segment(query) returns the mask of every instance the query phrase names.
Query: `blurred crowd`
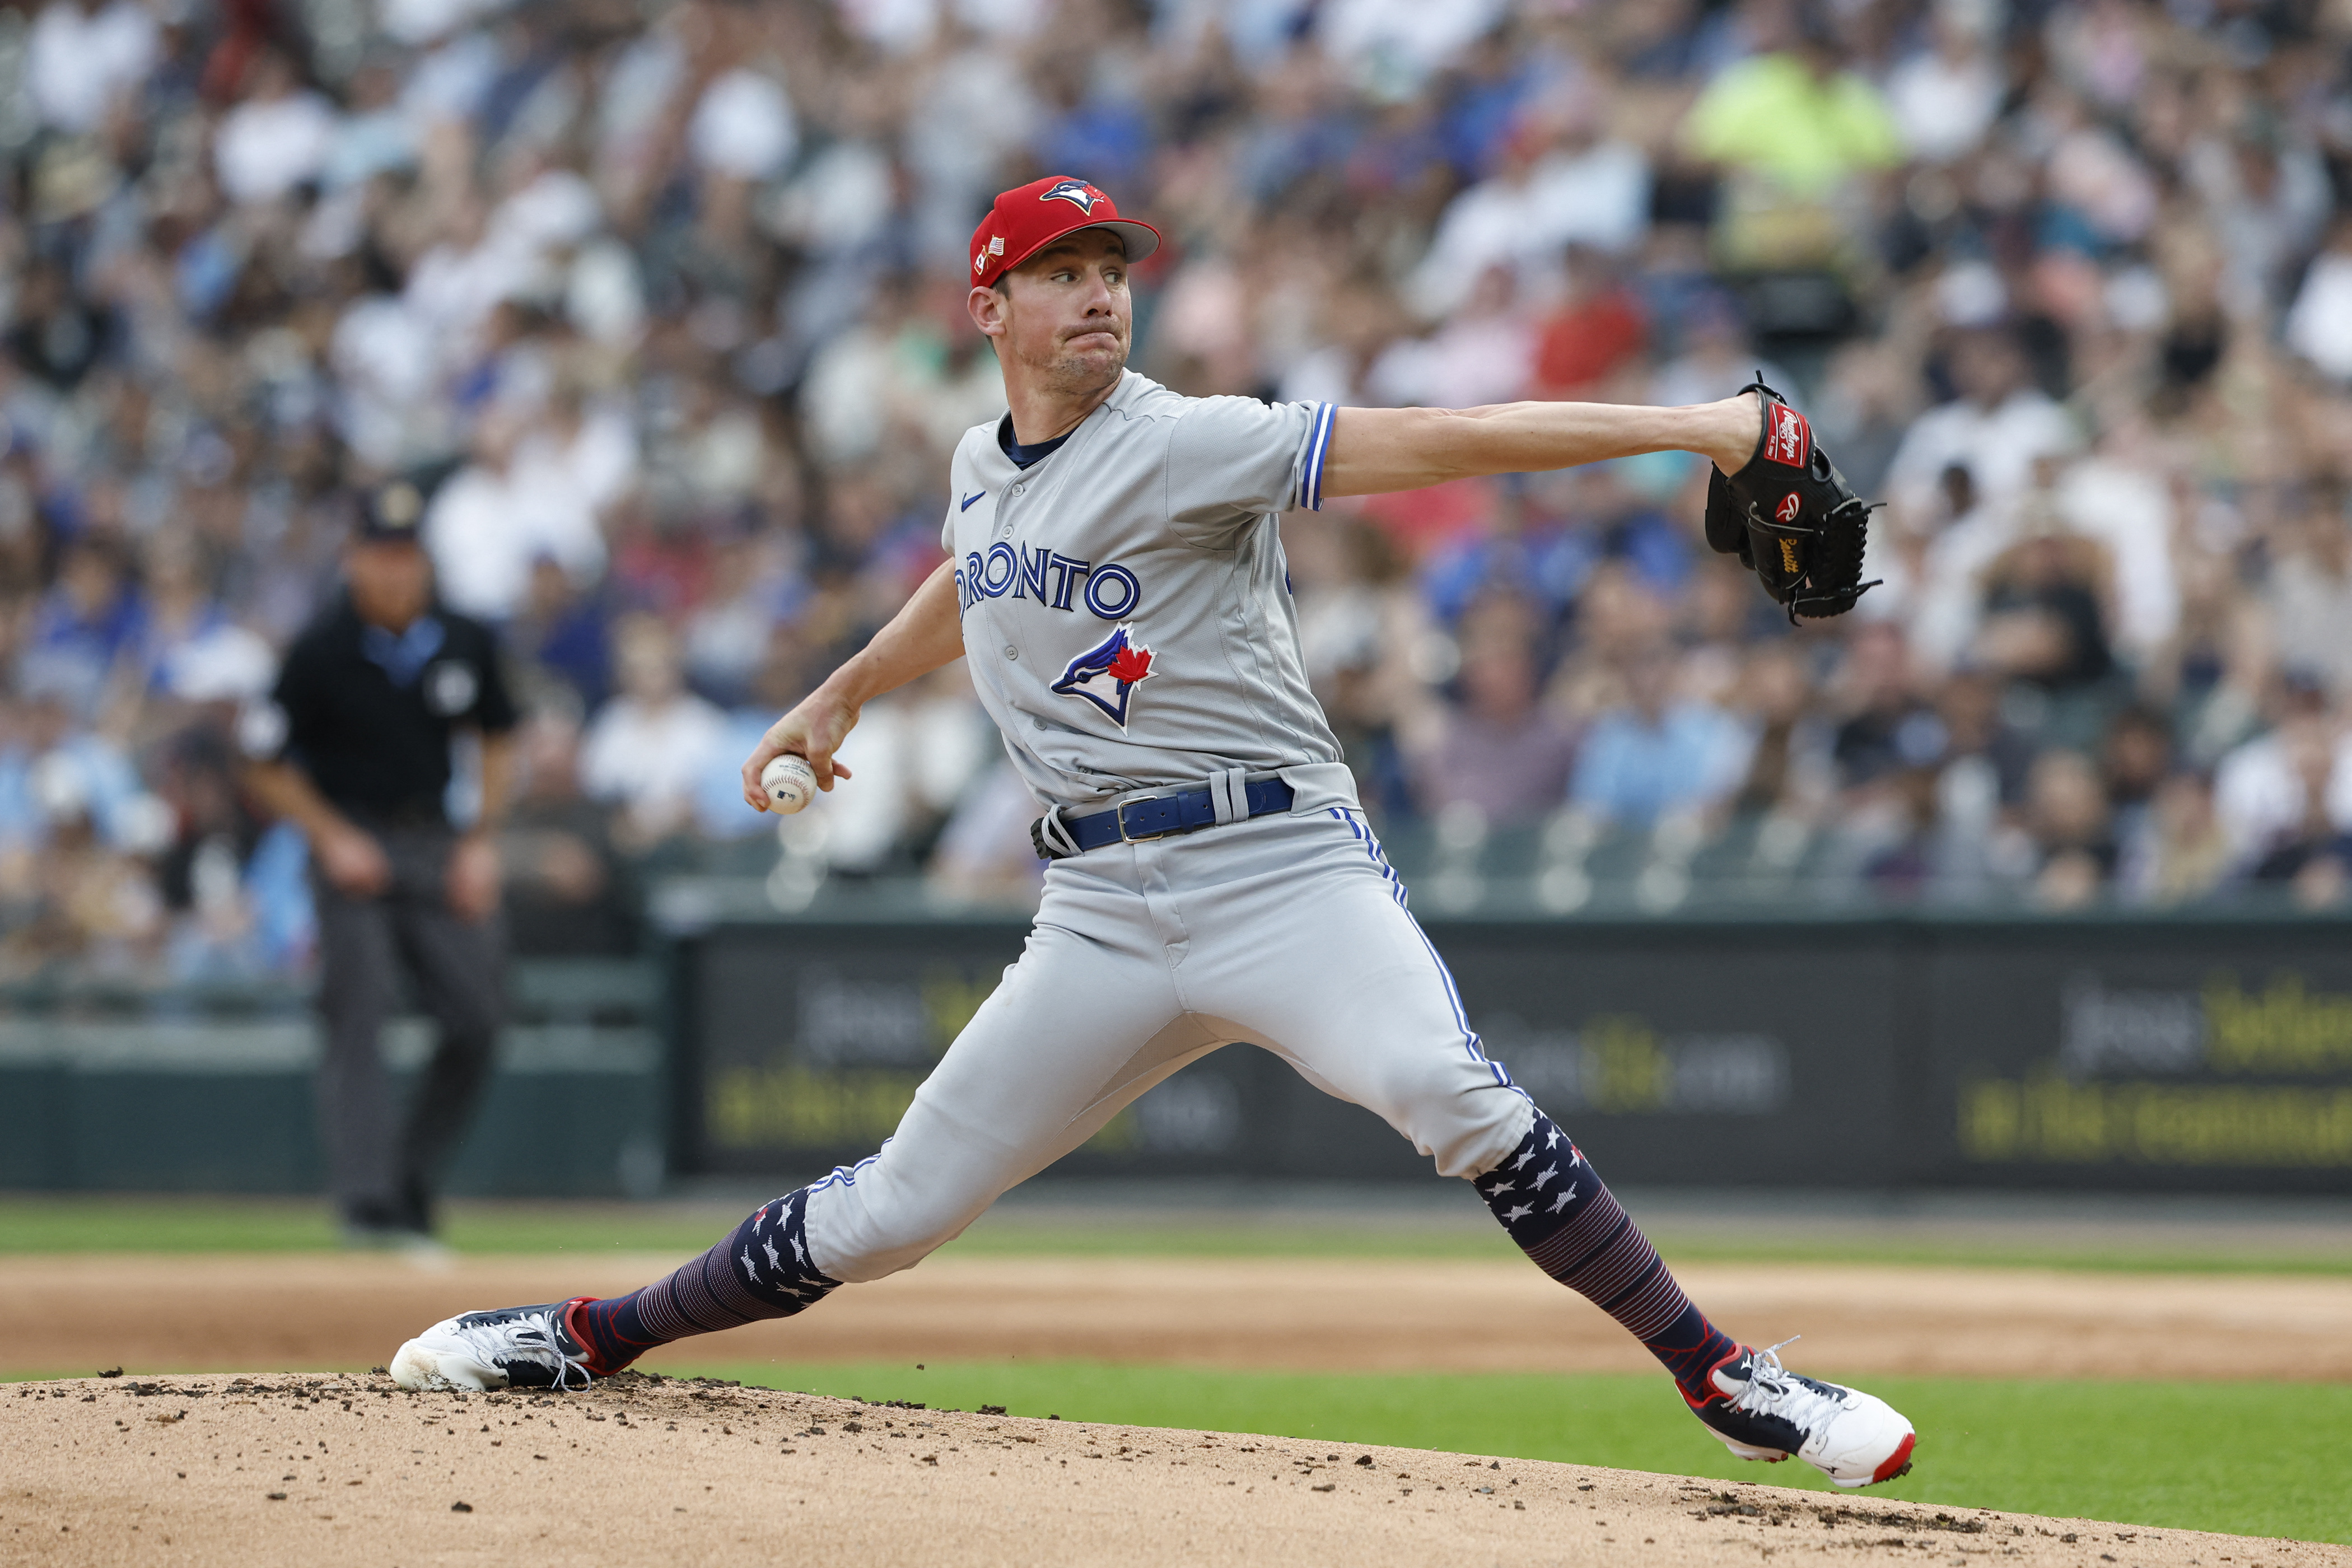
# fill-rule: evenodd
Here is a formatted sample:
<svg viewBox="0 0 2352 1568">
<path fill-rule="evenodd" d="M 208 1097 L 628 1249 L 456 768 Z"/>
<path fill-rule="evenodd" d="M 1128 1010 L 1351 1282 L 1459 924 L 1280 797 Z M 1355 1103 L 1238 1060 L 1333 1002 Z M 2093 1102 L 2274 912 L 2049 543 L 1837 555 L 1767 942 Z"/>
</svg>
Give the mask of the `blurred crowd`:
<svg viewBox="0 0 2352 1568">
<path fill-rule="evenodd" d="M 1137 368 L 1185 393 L 1454 406 L 1526 397 L 1692 403 L 1763 377 L 1797 402 L 1877 513 L 1861 608 L 1796 628 L 1699 535 L 1705 466 L 1674 455 L 1334 504 L 1282 524 L 1312 671 L 1381 826 L 1455 847 L 1525 832 L 1567 873 L 1612 843 L 1806 898 L 2155 906 L 2264 892 L 2315 909 L 2343 900 L 2352 816 L 2352 3 L 2323 0 L 56 0 L 0 9 L 0 973 L 69 962 L 193 979 L 298 971 L 310 956 L 303 847 L 238 788 L 236 732 L 288 641 L 334 589 L 340 545 L 361 505 L 416 506 L 446 602 L 500 628 L 525 709 L 521 801 L 504 847 L 522 951 L 627 951 L 648 876 L 775 864 L 777 833 L 737 799 L 733 770 L 761 728 L 861 642 L 936 563 L 949 449 L 1003 405 L 995 365 L 964 317 L 963 244 L 994 191 L 1052 171 L 1093 180 L 1171 241 L 1138 272 Z M 943 899 L 1032 897 L 1027 801 L 956 667 L 870 710 L 846 752 L 859 782 L 790 826 L 784 858 L 841 876 L 924 876 Z"/>
</svg>

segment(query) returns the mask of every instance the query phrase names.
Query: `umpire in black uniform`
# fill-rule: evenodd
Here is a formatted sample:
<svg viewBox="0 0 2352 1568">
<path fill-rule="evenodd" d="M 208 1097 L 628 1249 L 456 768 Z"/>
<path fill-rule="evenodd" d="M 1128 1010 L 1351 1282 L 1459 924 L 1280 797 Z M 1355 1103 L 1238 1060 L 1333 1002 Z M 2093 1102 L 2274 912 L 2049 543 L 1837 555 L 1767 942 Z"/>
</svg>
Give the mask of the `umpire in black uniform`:
<svg viewBox="0 0 2352 1568">
<path fill-rule="evenodd" d="M 253 711 L 243 727 L 251 791 L 268 809 L 296 823 L 310 842 L 320 937 L 325 1054 L 317 1082 L 319 1121 L 346 1240 L 356 1245 L 419 1245 L 433 1233 L 433 1187 L 486 1087 L 503 1008 L 503 935 L 498 912 L 500 871 L 492 837 L 506 806 L 514 712 L 489 629 L 435 603 L 431 565 L 416 535 L 424 507 L 415 488 L 399 481 L 377 492 L 343 557 L 345 590 L 297 639 L 285 657 L 270 706 Z M 404 1115 L 395 1107 L 378 1045 L 402 973 L 440 1037 Z M 453 830 L 443 804 L 452 776 L 451 737 L 463 729 L 480 736 L 481 808 L 467 831 Z"/>
</svg>

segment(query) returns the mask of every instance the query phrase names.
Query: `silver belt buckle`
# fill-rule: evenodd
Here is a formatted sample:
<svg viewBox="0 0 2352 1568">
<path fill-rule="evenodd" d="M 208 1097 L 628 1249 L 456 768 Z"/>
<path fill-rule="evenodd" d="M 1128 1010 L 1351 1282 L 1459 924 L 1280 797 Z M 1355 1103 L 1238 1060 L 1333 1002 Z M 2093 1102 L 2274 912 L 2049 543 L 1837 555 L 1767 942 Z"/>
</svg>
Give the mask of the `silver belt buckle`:
<svg viewBox="0 0 2352 1568">
<path fill-rule="evenodd" d="M 1157 795 L 1148 795 L 1123 802 L 1113 807 L 1114 819 L 1119 833 L 1120 841 L 1129 845 L 1144 843 L 1176 835 L 1181 831 L 1181 826 L 1173 826 L 1156 833 L 1137 837 L 1129 834 L 1125 817 L 1127 805 L 1156 800 L 1176 798 L 1176 792 Z"/>
</svg>

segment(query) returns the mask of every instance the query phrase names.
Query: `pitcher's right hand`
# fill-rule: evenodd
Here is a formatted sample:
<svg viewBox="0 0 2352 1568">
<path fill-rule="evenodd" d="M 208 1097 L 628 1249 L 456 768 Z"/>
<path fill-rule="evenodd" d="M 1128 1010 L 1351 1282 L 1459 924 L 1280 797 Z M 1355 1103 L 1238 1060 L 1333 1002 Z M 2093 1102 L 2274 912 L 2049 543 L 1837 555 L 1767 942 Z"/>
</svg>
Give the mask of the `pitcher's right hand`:
<svg viewBox="0 0 2352 1568">
<path fill-rule="evenodd" d="M 800 754 L 810 765 L 821 791 L 831 791 L 836 778 L 850 779 L 851 770 L 835 761 L 835 752 L 857 721 L 856 710 L 822 689 L 803 700 L 769 728 L 740 770 L 745 802 L 758 811 L 768 812 L 772 807 L 760 777 L 770 760 L 785 753 Z"/>
</svg>

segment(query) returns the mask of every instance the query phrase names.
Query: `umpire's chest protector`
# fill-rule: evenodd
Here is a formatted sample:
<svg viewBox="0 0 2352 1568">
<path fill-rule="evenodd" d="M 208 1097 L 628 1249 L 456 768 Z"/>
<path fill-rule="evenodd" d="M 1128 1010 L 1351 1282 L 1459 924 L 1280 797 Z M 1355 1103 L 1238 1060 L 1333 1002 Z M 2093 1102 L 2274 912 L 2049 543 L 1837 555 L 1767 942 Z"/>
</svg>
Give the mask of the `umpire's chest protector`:
<svg viewBox="0 0 2352 1568">
<path fill-rule="evenodd" d="M 1316 507 L 1335 412 L 1329 405 L 1265 405 L 1244 397 L 1186 398 L 1133 372 L 1053 453 L 1022 469 L 1003 450 L 996 422 L 967 431 L 951 460 L 951 497 L 941 540 L 954 564 L 963 640 L 973 681 L 1031 790 L 1051 804 L 1082 806 L 1132 789 L 1193 784 L 1225 768 L 1262 771 L 1339 761 L 1340 751 L 1306 680 L 1277 525 L 1282 510 Z"/>
</svg>

